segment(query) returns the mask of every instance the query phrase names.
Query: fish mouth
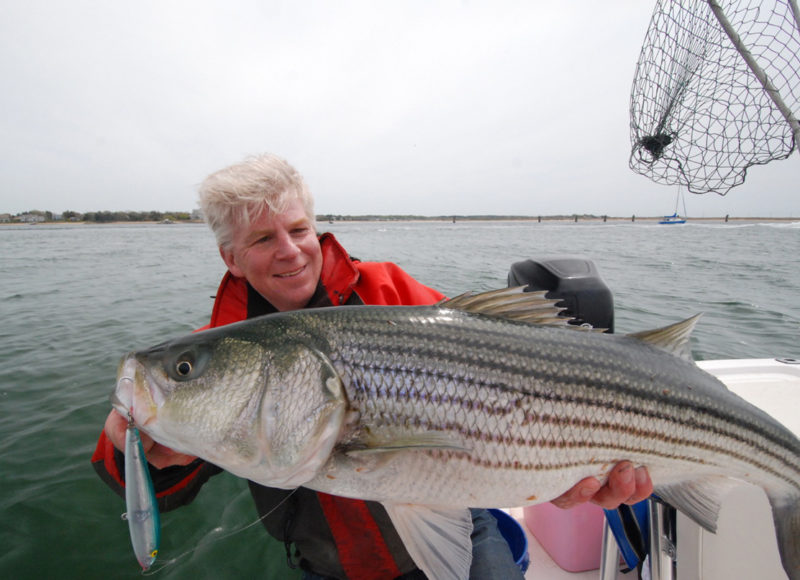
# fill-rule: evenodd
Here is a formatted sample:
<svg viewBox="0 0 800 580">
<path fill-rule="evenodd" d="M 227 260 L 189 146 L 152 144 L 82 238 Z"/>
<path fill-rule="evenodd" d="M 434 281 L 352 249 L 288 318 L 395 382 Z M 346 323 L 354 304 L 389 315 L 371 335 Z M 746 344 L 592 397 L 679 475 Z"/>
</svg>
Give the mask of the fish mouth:
<svg viewBox="0 0 800 580">
<path fill-rule="evenodd" d="M 117 389 L 111 394 L 110 399 L 111 404 L 114 409 L 121 414 L 126 416 L 131 413 L 131 405 L 129 401 L 125 402 L 118 392 L 119 388 L 119 383 L 118 381 Z"/>
<path fill-rule="evenodd" d="M 110 398 L 113 408 L 122 415 L 133 419 L 134 423 L 141 426 L 147 425 L 155 419 L 158 399 L 151 381 L 146 380 L 144 369 L 132 353 L 123 358 L 119 367 L 116 386 Z"/>
</svg>

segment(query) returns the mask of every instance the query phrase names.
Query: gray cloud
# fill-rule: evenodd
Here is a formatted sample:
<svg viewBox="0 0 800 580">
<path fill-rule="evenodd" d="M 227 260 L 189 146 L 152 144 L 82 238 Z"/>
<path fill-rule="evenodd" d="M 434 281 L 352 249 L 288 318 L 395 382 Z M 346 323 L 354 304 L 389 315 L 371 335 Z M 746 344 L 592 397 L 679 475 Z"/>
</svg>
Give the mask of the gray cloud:
<svg viewBox="0 0 800 580">
<path fill-rule="evenodd" d="M 195 205 L 195 188 L 205 175 L 250 153 L 270 150 L 287 158 L 307 177 L 321 213 L 506 214 L 590 213 L 616 215 L 658 215 L 671 210 L 676 189 L 657 185 L 629 171 L 628 94 L 653 5 L 638 0 L 542 2 L 296 2 L 248 1 L 140 2 L 132 4 L 88 1 L 61 3 L 34 0 L 5 7 L 0 29 L 5 47 L 0 56 L 2 119 L 0 123 L 0 211 L 192 209 Z M 725 196 L 686 197 L 690 215 L 800 216 L 797 182 L 800 155 L 751 170 L 746 183 Z"/>
</svg>

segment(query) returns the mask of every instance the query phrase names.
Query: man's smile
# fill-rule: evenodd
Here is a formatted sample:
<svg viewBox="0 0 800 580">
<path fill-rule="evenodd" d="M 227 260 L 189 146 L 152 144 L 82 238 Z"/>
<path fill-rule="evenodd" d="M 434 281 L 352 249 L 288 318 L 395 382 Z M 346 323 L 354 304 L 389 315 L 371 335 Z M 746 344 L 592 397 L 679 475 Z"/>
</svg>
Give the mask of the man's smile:
<svg viewBox="0 0 800 580">
<path fill-rule="evenodd" d="M 275 274 L 276 277 L 283 278 L 288 278 L 296 276 L 300 274 L 305 270 L 306 266 L 301 266 L 301 267 L 295 270 L 281 273 Z"/>
</svg>

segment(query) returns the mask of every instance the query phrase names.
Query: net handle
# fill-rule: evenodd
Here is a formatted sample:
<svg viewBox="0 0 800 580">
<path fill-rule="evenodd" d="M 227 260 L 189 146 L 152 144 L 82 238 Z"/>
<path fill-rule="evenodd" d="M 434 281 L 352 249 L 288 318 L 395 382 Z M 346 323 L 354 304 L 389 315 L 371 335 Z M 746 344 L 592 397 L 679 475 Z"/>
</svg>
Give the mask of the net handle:
<svg viewBox="0 0 800 580">
<path fill-rule="evenodd" d="M 742 41 L 740 36 L 736 32 L 727 18 L 717 0 L 707 0 L 712 11 L 723 29 L 733 44 L 789 125 L 792 130 L 795 150 L 800 154 L 800 123 L 785 103 L 781 96 L 764 71 L 758 64 L 752 54 Z M 787 0 L 793 13 L 795 21 L 800 32 L 800 11 L 795 0 Z"/>
<path fill-rule="evenodd" d="M 798 9 L 798 5 L 796 0 L 787 0 L 788 3 L 792 11 L 796 26 L 797 26 L 798 32 L 800 32 L 800 9 Z"/>
</svg>

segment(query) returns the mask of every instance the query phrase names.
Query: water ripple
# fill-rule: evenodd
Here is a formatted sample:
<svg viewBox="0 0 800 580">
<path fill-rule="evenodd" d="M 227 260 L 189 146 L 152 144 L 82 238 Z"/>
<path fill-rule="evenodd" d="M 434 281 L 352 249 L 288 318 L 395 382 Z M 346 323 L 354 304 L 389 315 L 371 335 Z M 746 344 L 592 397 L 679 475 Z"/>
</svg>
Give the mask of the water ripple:
<svg viewBox="0 0 800 580">
<path fill-rule="evenodd" d="M 106 415 L 118 360 L 124 353 L 189 331 L 207 321 L 219 278 L 224 270 L 212 238 L 203 226 L 119 226 L 0 229 L 0 295 L 4 318 L 0 334 L 0 521 L 14 523 L 0 528 L 0 574 L 4 577 L 139 578 L 124 522 L 118 518 L 125 506 L 95 475 L 88 461 Z M 696 358 L 800 357 L 800 250 L 800 225 L 694 225 L 673 229 L 629 223 L 596 225 L 519 222 L 399 223 L 383 222 L 326 224 L 352 254 L 366 260 L 394 260 L 421 281 L 450 295 L 504 286 L 511 263 L 542 255 L 580 254 L 593 259 L 614 295 L 617 333 L 660 327 L 704 311 L 691 343 Z M 217 577 L 222 562 L 239 577 L 286 577 L 284 546 L 270 541 L 258 526 L 218 542 L 216 528 L 229 530 L 252 522 L 256 515 L 243 482 L 226 474 L 213 478 L 192 505 L 164 515 L 164 559 L 192 552 L 159 574 L 175 578 Z M 76 525 L 81 533 L 68 533 Z"/>
</svg>

